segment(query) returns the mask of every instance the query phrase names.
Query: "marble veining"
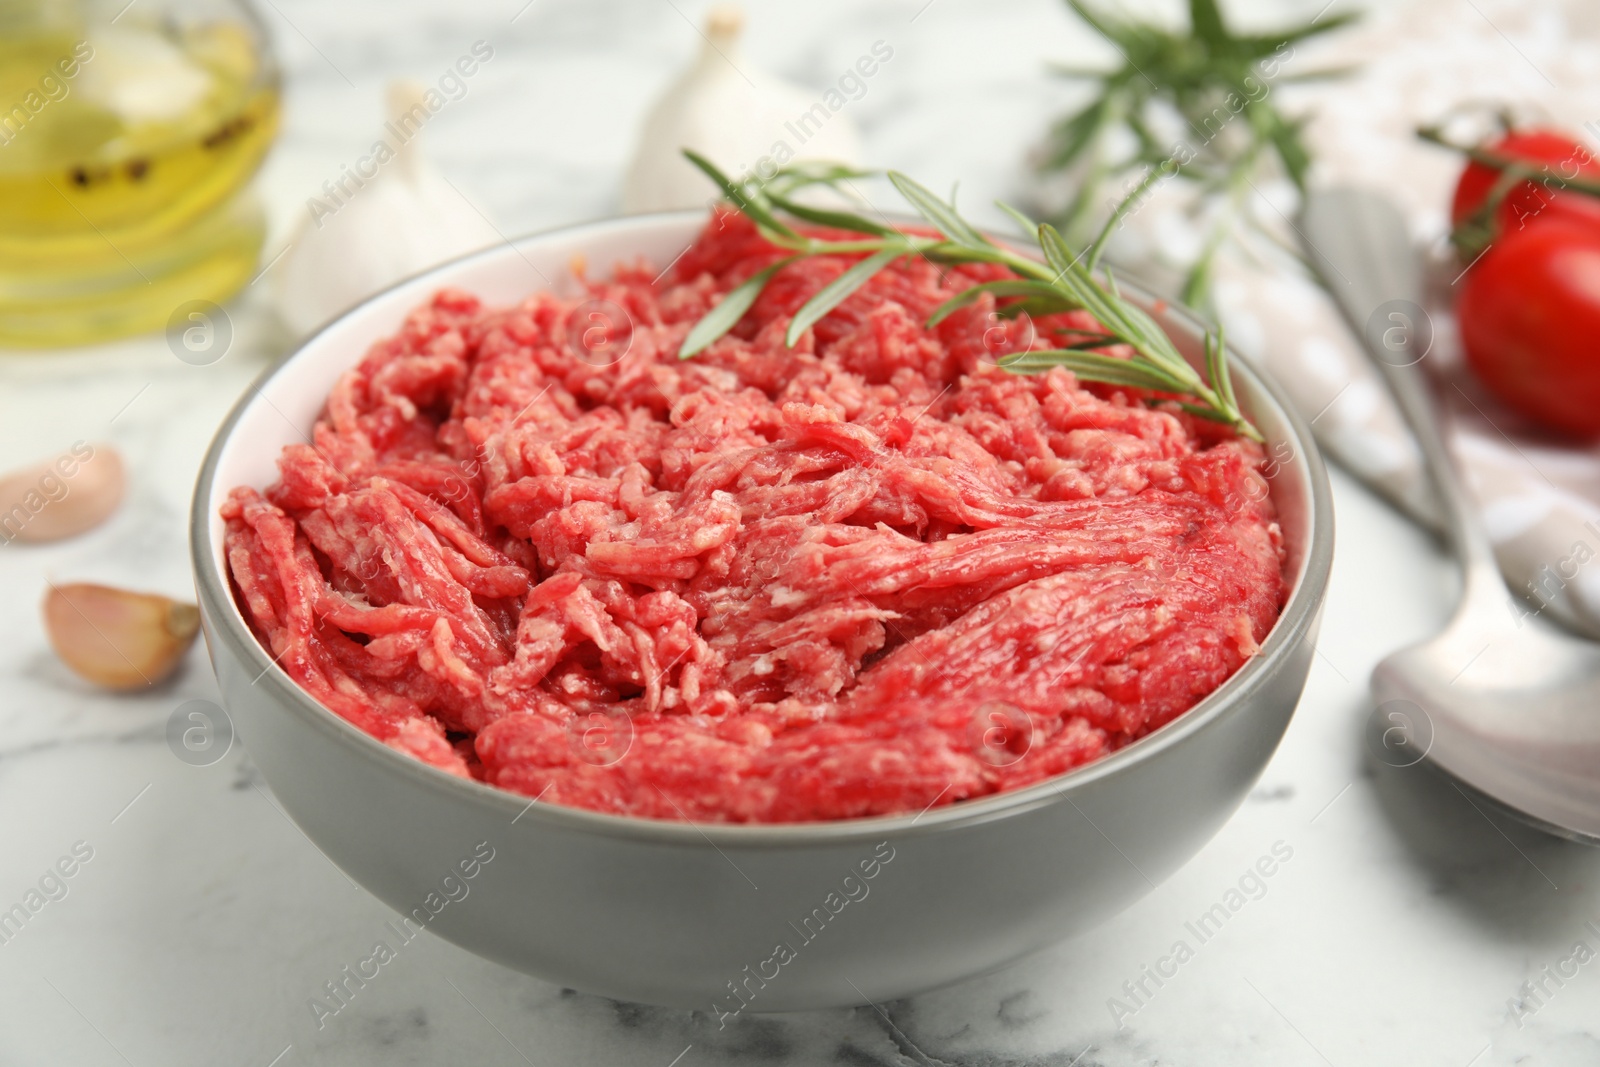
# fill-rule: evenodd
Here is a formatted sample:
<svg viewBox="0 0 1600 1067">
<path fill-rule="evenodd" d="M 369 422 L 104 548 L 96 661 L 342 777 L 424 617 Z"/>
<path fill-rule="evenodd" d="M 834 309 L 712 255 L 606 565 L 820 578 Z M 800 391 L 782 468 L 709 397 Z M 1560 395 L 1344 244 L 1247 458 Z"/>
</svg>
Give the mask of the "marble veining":
<svg viewBox="0 0 1600 1067">
<path fill-rule="evenodd" d="M 135 472 L 127 506 L 101 530 L 51 547 L 0 547 L 0 676 L 0 908 L 24 897 L 50 865 L 80 842 L 95 854 L 0 952 L 0 1064 L 592 1064 L 685 1067 L 720 1064 L 1119 1067 L 1126 1065 L 1572 1065 L 1600 1064 L 1600 961 L 1559 973 L 1580 941 L 1600 952 L 1600 854 L 1542 836 L 1473 803 L 1425 767 L 1392 769 L 1367 755 L 1365 676 L 1385 651 L 1435 630 L 1453 597 L 1450 567 L 1430 541 L 1346 477 L 1335 476 L 1340 546 L 1310 689 L 1280 750 L 1240 812 L 1191 863 L 1107 925 L 988 975 L 894 1004 L 730 1020 L 591 997 L 519 975 L 424 934 L 321 1029 L 309 1003 L 327 976 L 366 953 L 394 914 L 351 883 L 281 814 L 240 743 L 207 768 L 178 762 L 165 743 L 166 720 L 183 701 L 218 697 L 202 651 L 159 691 L 116 699 L 90 690 L 53 660 L 36 611 L 46 580 L 102 580 L 184 596 L 190 587 L 185 534 L 189 494 L 204 446 L 235 397 L 285 349 L 263 306 L 261 283 L 230 306 L 236 340 L 224 359 L 202 368 L 176 361 L 158 336 L 83 352 L 0 358 L 0 467 L 46 457 L 80 439 L 116 442 Z M 512 234 L 612 213 L 636 124 L 657 88 L 698 48 L 699 0 L 497 0 L 472 3 L 276 0 L 261 6 L 289 72 L 288 125 L 259 182 L 280 243 L 323 180 L 371 140 L 385 78 L 431 76 L 478 38 L 494 42 L 496 58 L 426 133 L 427 147 L 447 176 Z M 1071 88 L 1044 75 L 1046 60 L 1094 55 L 1056 0 L 750 0 L 749 60 L 792 78 L 819 83 L 880 37 L 897 51 L 853 110 L 872 162 L 903 167 L 937 188 L 962 179 L 962 201 L 981 219 L 991 198 L 1026 196 L 1025 158 L 1048 120 L 1072 99 Z M 1248 901 L 1202 942 L 1187 925 L 1234 890 Z M 1276 847 L 1293 853 L 1258 890 L 1240 876 Z M 1192 951 L 1160 985 L 1144 975 L 1181 941 Z M 1321 4 L 1232 3 L 1262 18 Z"/>
</svg>

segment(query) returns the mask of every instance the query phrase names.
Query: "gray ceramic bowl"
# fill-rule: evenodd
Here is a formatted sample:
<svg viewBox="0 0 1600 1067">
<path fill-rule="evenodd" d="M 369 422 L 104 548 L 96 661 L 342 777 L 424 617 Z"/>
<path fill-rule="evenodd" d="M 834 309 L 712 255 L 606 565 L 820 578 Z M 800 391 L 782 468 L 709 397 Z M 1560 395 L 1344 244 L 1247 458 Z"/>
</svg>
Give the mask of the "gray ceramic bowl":
<svg viewBox="0 0 1600 1067">
<path fill-rule="evenodd" d="M 1303 690 L 1331 561 L 1333 524 L 1326 474 L 1307 428 L 1274 387 L 1246 364 L 1238 364 L 1237 389 L 1279 463 L 1271 484 L 1287 541 L 1292 595 L 1261 653 L 1193 711 L 1111 757 L 1030 788 L 905 816 L 783 826 L 698 825 L 631 819 L 543 804 L 442 773 L 380 743 L 326 710 L 274 665 L 235 607 L 225 573 L 217 508 L 232 485 L 272 483 L 280 448 L 305 436 L 336 378 L 441 285 L 459 286 L 493 303 L 511 303 L 542 287 L 573 285 L 568 266 L 578 254 L 599 271 L 632 256 L 667 264 L 689 243 L 704 216 L 692 213 L 618 219 L 534 236 L 444 265 L 376 296 L 328 326 L 251 389 L 222 426 L 201 470 L 193 506 L 192 549 L 205 635 L 227 708 L 249 752 L 289 815 L 337 865 L 408 920 L 393 924 L 409 937 L 421 926 L 474 952 L 549 981 L 612 997 L 726 1014 L 839 1006 L 900 997 L 985 971 L 1102 921 L 1134 902 L 1192 857 L 1233 813 L 1274 751 Z M 1159 309 L 1163 324 L 1193 358 L 1197 331 L 1188 319 Z"/>
</svg>

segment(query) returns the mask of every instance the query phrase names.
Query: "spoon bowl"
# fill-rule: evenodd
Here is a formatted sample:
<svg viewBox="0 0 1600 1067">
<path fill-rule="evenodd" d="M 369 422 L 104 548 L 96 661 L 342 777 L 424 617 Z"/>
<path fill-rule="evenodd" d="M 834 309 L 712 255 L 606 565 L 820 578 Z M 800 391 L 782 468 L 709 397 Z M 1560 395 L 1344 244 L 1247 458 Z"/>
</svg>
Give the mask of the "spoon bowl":
<svg viewBox="0 0 1600 1067">
<path fill-rule="evenodd" d="M 1508 596 L 1499 603 L 1465 601 L 1446 629 L 1435 638 L 1387 656 L 1373 671 L 1372 692 L 1384 717 L 1397 728 L 1394 738 L 1534 825 L 1566 837 L 1600 844 L 1600 678 L 1600 646 L 1569 635 L 1541 620 L 1512 615 Z"/>
</svg>

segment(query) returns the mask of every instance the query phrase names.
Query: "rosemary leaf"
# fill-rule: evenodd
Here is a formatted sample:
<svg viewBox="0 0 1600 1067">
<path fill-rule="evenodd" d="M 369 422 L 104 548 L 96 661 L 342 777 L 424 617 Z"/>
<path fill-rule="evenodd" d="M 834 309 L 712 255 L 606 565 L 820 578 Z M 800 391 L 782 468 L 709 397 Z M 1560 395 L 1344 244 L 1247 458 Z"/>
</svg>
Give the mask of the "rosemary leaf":
<svg viewBox="0 0 1600 1067">
<path fill-rule="evenodd" d="M 759 272 L 725 295 L 719 303 L 693 327 L 680 347 L 678 354 L 679 359 L 687 359 L 697 354 L 728 332 L 748 311 L 768 282 L 777 272 L 800 257 L 790 256 L 771 265 Z"/>
<path fill-rule="evenodd" d="M 1185 382 L 1190 389 L 1202 385 L 1201 378 L 1177 350 L 1169 335 L 1141 308 L 1119 297 L 1110 305 L 1110 310 L 1119 332 L 1130 345 L 1142 355 L 1159 364 L 1176 378 Z M 1108 285 L 1114 284 L 1108 274 Z"/>
<path fill-rule="evenodd" d="M 1120 226 L 1128 213 L 1135 208 L 1158 178 L 1160 171 L 1152 170 L 1114 210 L 1101 232 L 1089 249 L 1085 268 L 1091 275 L 1098 265 L 1106 244 Z"/>
<path fill-rule="evenodd" d="M 1071 370 L 1079 379 L 1166 392 L 1183 392 L 1185 387 L 1182 383 L 1176 382 L 1158 368 L 1143 362 L 1070 349 L 1054 349 L 1022 352 L 1001 358 L 998 362 L 1005 369 L 1021 373 L 1037 372 L 1058 366 Z"/>
<path fill-rule="evenodd" d="M 837 187 L 839 183 L 855 179 L 862 179 L 876 176 L 874 172 L 834 162 L 818 160 L 793 162 L 764 184 L 765 191 L 770 194 L 775 192 L 785 195 L 804 187 L 819 184 Z"/>
<path fill-rule="evenodd" d="M 1274 109 L 1269 109 L 1264 113 L 1268 115 L 1267 134 L 1278 153 L 1286 171 L 1298 190 L 1303 193 L 1306 188 L 1306 177 L 1310 167 L 1310 157 L 1299 135 L 1304 122 L 1288 122 Z"/>
<path fill-rule="evenodd" d="M 785 197 L 769 192 L 767 198 L 775 206 L 800 219 L 827 227 L 880 236 L 887 236 L 896 232 L 889 227 L 868 219 L 841 211 L 822 209 L 795 202 Z"/>
<path fill-rule="evenodd" d="M 1103 98 L 1088 105 L 1078 112 L 1057 124 L 1053 131 L 1056 146 L 1053 153 L 1046 162 L 1047 167 L 1065 166 L 1077 157 L 1100 133 L 1109 120 L 1111 109 L 1111 100 Z"/>
<path fill-rule="evenodd" d="M 1068 344 L 1058 346 L 1059 348 L 1070 351 L 1092 351 L 1105 348 L 1118 343 L 1116 338 L 1103 334 L 1089 334 L 1085 333 L 1081 340 Z"/>
<path fill-rule="evenodd" d="M 995 314 L 1003 319 L 1015 318 L 1025 314 L 1035 318 L 1075 310 L 1077 306 L 1058 294 L 1054 296 L 1043 296 L 1026 298 L 997 308 Z M 1110 343 L 1103 340 L 1101 344 Z"/>
<path fill-rule="evenodd" d="M 741 186 L 728 177 L 706 158 L 691 150 L 685 149 L 683 155 L 719 185 L 725 197 L 737 208 L 758 224 L 783 236 L 793 238 L 798 236 L 793 229 L 777 219 L 757 197 L 749 196 Z"/>
<path fill-rule="evenodd" d="M 887 176 L 897 190 L 927 221 L 953 243 L 970 248 L 982 248 L 990 244 L 981 234 L 957 214 L 953 206 L 944 202 L 924 186 L 903 174 L 891 170 Z"/>
<path fill-rule="evenodd" d="M 1223 21 L 1221 12 L 1214 0 L 1190 0 L 1189 8 L 1192 30 L 1196 36 L 1214 48 L 1226 48 L 1229 43 L 1229 37 Z"/>
<path fill-rule="evenodd" d="M 1241 35 L 1236 38 L 1242 50 L 1251 55 L 1256 55 L 1274 52 L 1286 44 L 1291 45 L 1315 36 L 1319 36 L 1354 23 L 1362 17 L 1359 11 L 1347 11 L 1336 14 L 1326 15 L 1301 26 L 1282 30 L 1270 35 Z"/>
<path fill-rule="evenodd" d="M 795 314 L 786 333 L 785 345 L 792 348 L 807 328 L 825 316 L 891 262 L 908 251 L 905 247 L 890 247 L 877 252 L 857 262 L 810 298 Z"/>
<path fill-rule="evenodd" d="M 975 301 L 985 293 L 991 293 L 998 297 L 1009 297 L 1020 296 L 1062 299 L 1062 295 L 1056 288 L 1045 282 L 1027 279 L 1005 279 L 972 286 L 947 300 L 933 311 L 926 322 L 927 327 L 932 328 L 960 308 Z M 1071 306 L 1064 306 L 1059 310 L 1071 310 Z"/>
<path fill-rule="evenodd" d="M 1079 0 L 1067 0 L 1068 6 L 1086 23 L 1103 37 L 1117 44 L 1125 46 L 1131 43 L 1129 33 L 1125 25 L 1115 24 Z"/>
<path fill-rule="evenodd" d="M 1220 396 L 1222 392 L 1221 383 L 1226 374 L 1224 362 L 1224 350 L 1220 335 L 1214 335 L 1208 334 L 1204 340 L 1204 352 L 1206 368 L 1206 376 L 1217 388 Z"/>
<path fill-rule="evenodd" d="M 1167 400 L 1160 398 L 1151 398 L 1146 402 L 1153 406 L 1158 406 L 1163 403 L 1174 403 L 1180 408 L 1190 414 L 1214 422 L 1229 424 L 1232 420 L 1214 408 L 1179 400 Z M 1259 433 L 1250 428 L 1250 432 L 1245 435 L 1254 440 L 1260 441 Z"/>
<path fill-rule="evenodd" d="M 1018 224 L 1023 234 L 1027 235 L 1036 234 L 1039 223 L 1032 219 L 1022 211 L 1005 202 L 996 200 L 995 207 L 1005 213 Z"/>
<path fill-rule="evenodd" d="M 1038 241 L 1050 267 L 1058 273 L 1057 285 L 1073 273 L 1078 257 L 1074 256 L 1070 248 L 1058 230 L 1046 222 L 1038 227 Z"/>
<path fill-rule="evenodd" d="M 1214 346 L 1217 353 L 1214 372 L 1208 373 L 1208 377 L 1227 408 L 1237 410 L 1237 401 L 1231 378 L 1231 371 L 1226 355 L 1226 344 L 1223 330 L 1220 324 L 1215 335 Z M 1207 342 L 1212 343 L 1212 335 L 1207 334 Z"/>
</svg>

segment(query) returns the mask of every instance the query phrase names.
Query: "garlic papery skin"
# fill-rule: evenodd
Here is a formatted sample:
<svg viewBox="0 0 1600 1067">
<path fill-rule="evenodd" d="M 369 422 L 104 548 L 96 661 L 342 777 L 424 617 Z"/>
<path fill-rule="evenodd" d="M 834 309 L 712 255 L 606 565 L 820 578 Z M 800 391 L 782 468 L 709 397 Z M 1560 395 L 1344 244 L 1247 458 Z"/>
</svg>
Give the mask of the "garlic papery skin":
<svg viewBox="0 0 1600 1067">
<path fill-rule="evenodd" d="M 351 164 L 347 164 L 307 201 L 307 212 L 273 272 L 276 302 L 281 318 L 296 336 L 303 337 L 367 297 L 429 267 L 504 240 L 488 219 L 432 166 L 422 152 L 419 116 L 431 115 L 425 102 L 426 87 L 410 81 L 391 84 L 388 94 L 389 121 L 381 138 Z"/>
<path fill-rule="evenodd" d="M 42 606 L 47 635 L 57 656 L 75 673 L 94 684 L 113 690 L 138 690 L 154 685 L 169 676 L 196 639 L 200 621 L 198 607 L 158 595 L 134 592 L 103 585 L 78 583 L 50 586 Z"/>
<path fill-rule="evenodd" d="M 744 16 L 736 6 L 718 6 L 708 15 L 704 43 L 696 60 L 662 95 L 645 117 L 639 142 L 623 182 L 622 207 L 628 214 L 705 206 L 719 195 L 706 176 L 683 157 L 682 149 L 694 149 L 734 178 L 758 172 L 764 158 L 781 165 L 793 159 L 826 160 L 856 164 L 861 156 L 859 136 L 850 116 L 824 102 L 828 90 L 806 90 L 770 76 L 748 63 L 739 44 Z"/>
<path fill-rule="evenodd" d="M 124 498 L 126 486 L 125 466 L 117 450 L 107 443 L 90 444 L 80 441 L 54 459 L 0 476 L 0 542 L 42 543 L 72 537 L 96 527 L 114 513 Z"/>
</svg>

